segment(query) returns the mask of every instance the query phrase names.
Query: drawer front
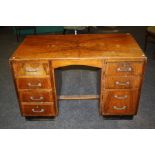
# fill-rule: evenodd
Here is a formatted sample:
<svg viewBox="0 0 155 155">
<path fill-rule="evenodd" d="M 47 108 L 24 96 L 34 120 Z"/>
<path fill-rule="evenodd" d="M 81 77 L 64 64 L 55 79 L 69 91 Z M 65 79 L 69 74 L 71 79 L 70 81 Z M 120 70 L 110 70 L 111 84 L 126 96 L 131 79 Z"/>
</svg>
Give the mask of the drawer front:
<svg viewBox="0 0 155 155">
<path fill-rule="evenodd" d="M 53 104 L 48 104 L 50 105 L 22 105 L 22 112 L 23 116 L 55 116 L 55 110 Z"/>
<path fill-rule="evenodd" d="M 51 87 L 50 78 L 17 78 L 17 85 L 18 89 L 51 89 Z"/>
<path fill-rule="evenodd" d="M 29 76 L 27 77 L 31 76 L 29 77 L 33 76 L 31 77 L 40 76 L 45 76 L 49 75 L 49 63 L 47 62 L 33 62 L 29 61 L 31 62 L 15 62 L 13 63 L 13 67 L 15 74 L 15 76 L 26 76 L 24 77 Z"/>
<path fill-rule="evenodd" d="M 52 91 L 34 91 L 36 90 L 32 91 L 32 90 L 30 91 L 19 91 L 20 101 L 23 102 L 52 102 L 53 100 L 53 96 Z"/>
<path fill-rule="evenodd" d="M 106 92 L 103 97 L 104 98 L 103 104 L 104 102 L 103 107 L 103 111 L 104 115 L 132 115 L 136 113 L 137 104 L 138 100 L 137 101 L 138 96 L 138 92 L 137 90 L 129 91 L 123 91 L 119 90 L 121 91 L 106 91 Z"/>
<path fill-rule="evenodd" d="M 141 82 L 141 78 L 140 76 L 128 77 L 119 77 L 109 76 L 105 78 L 105 88 L 108 89 L 126 89 L 135 88 L 139 88 Z"/>
<path fill-rule="evenodd" d="M 143 64 L 145 63 L 141 62 L 108 62 L 106 68 L 106 75 L 113 75 L 117 76 L 132 75 L 141 75 L 143 72 Z"/>
</svg>

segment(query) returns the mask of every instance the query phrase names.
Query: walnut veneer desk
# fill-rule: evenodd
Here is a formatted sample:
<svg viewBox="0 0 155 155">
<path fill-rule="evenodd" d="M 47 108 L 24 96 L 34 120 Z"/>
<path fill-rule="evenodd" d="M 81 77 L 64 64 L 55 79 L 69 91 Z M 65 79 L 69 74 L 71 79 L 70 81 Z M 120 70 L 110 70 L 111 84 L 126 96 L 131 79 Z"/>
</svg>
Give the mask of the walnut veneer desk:
<svg viewBox="0 0 155 155">
<path fill-rule="evenodd" d="M 130 34 L 91 34 L 87 35 L 34 35 L 26 37 L 22 44 L 17 49 L 10 59 L 10 63 L 11 65 L 21 112 L 23 116 L 58 116 L 58 99 L 90 99 L 99 98 L 99 110 L 101 115 L 135 115 L 137 112 L 144 72 L 144 68 L 146 63 L 146 57 L 134 39 Z M 101 68 L 100 93 L 98 96 L 89 95 L 85 96 L 84 95 L 78 96 L 57 96 L 55 81 L 54 69 L 61 67 L 68 66 L 71 65 L 82 65 Z"/>
</svg>

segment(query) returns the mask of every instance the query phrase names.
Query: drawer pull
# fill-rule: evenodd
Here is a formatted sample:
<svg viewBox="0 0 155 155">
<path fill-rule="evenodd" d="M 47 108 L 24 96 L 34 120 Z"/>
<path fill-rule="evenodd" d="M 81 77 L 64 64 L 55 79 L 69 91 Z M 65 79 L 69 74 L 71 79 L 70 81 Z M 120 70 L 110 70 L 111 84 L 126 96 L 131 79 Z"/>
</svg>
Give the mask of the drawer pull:
<svg viewBox="0 0 155 155">
<path fill-rule="evenodd" d="M 41 97 L 37 99 L 32 96 L 29 98 L 33 101 L 39 101 L 44 99 L 44 97 L 42 95 Z"/>
<path fill-rule="evenodd" d="M 132 71 L 132 67 L 128 67 L 126 68 L 117 68 L 117 71 L 120 72 L 131 72 Z"/>
<path fill-rule="evenodd" d="M 125 99 L 129 96 L 126 95 L 122 96 L 114 95 L 114 98 L 122 100 L 123 99 Z"/>
<path fill-rule="evenodd" d="M 123 110 L 127 109 L 127 106 L 120 107 L 114 106 L 113 105 L 113 109 L 118 110 Z"/>
<path fill-rule="evenodd" d="M 28 86 L 31 87 L 41 87 L 43 85 L 41 83 L 35 84 L 28 83 Z"/>
<path fill-rule="evenodd" d="M 130 84 L 130 82 L 129 81 L 125 82 L 121 82 L 117 81 L 114 83 L 117 85 L 125 86 Z"/>
<path fill-rule="evenodd" d="M 33 112 L 37 113 L 35 112 L 40 113 L 44 112 L 44 109 L 40 109 L 38 110 L 32 109 L 32 113 Z"/>
<path fill-rule="evenodd" d="M 28 72 L 38 72 L 39 70 L 39 68 L 26 68 L 25 71 Z"/>
</svg>

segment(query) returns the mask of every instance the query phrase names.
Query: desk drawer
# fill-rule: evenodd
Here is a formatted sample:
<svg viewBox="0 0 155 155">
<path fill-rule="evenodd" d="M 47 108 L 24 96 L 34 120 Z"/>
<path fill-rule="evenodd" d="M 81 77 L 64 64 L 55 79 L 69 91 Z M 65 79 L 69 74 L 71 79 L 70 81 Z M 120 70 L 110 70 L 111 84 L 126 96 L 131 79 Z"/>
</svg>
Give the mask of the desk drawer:
<svg viewBox="0 0 155 155">
<path fill-rule="evenodd" d="M 106 71 L 106 75 L 113 75 L 117 76 L 132 75 L 141 75 L 143 72 L 143 64 L 145 63 L 141 62 L 107 62 Z"/>
<path fill-rule="evenodd" d="M 141 77 L 139 76 L 133 76 L 123 77 L 113 76 L 109 76 L 105 78 L 105 88 L 108 89 L 128 89 L 135 88 L 139 88 L 141 80 Z"/>
<path fill-rule="evenodd" d="M 51 89 L 51 85 L 50 78 L 17 78 L 17 85 L 18 89 Z"/>
<path fill-rule="evenodd" d="M 125 91 L 118 90 L 120 91 L 106 91 L 103 97 L 103 111 L 104 115 L 131 115 L 136 113 L 137 102 L 138 96 L 138 92 L 137 90 L 127 91 L 123 90 Z"/>
<path fill-rule="evenodd" d="M 55 110 L 52 102 L 51 104 L 41 105 L 22 105 L 22 112 L 23 116 L 55 116 Z"/>
<path fill-rule="evenodd" d="M 22 61 L 24 62 L 15 62 L 13 63 L 13 67 L 15 74 L 16 78 L 17 76 L 21 77 L 20 76 L 24 77 L 22 76 L 27 77 L 34 77 L 45 76 L 49 75 L 49 63 L 45 61 L 46 62 L 38 61 L 40 62 L 36 61 L 38 62 L 34 61 L 36 62 L 30 61 L 26 61 L 28 62 Z"/>
<path fill-rule="evenodd" d="M 36 90 L 38 91 L 33 90 L 30 90 L 26 91 L 19 91 L 20 101 L 23 102 L 52 102 L 53 100 L 53 96 L 52 91 L 40 91 Z"/>
</svg>

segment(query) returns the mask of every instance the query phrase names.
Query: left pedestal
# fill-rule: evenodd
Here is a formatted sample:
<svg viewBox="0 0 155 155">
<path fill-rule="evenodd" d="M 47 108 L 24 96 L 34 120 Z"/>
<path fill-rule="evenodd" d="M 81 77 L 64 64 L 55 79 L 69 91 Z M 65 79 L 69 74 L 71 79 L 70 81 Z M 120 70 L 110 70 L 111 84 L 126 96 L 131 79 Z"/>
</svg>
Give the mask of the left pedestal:
<svg viewBox="0 0 155 155">
<path fill-rule="evenodd" d="M 57 111 L 55 95 L 55 91 L 54 91 L 52 75 L 50 63 L 49 61 L 22 61 L 10 60 L 14 79 L 20 108 L 22 116 L 42 116 L 44 117 L 55 116 L 57 115 Z"/>
</svg>

